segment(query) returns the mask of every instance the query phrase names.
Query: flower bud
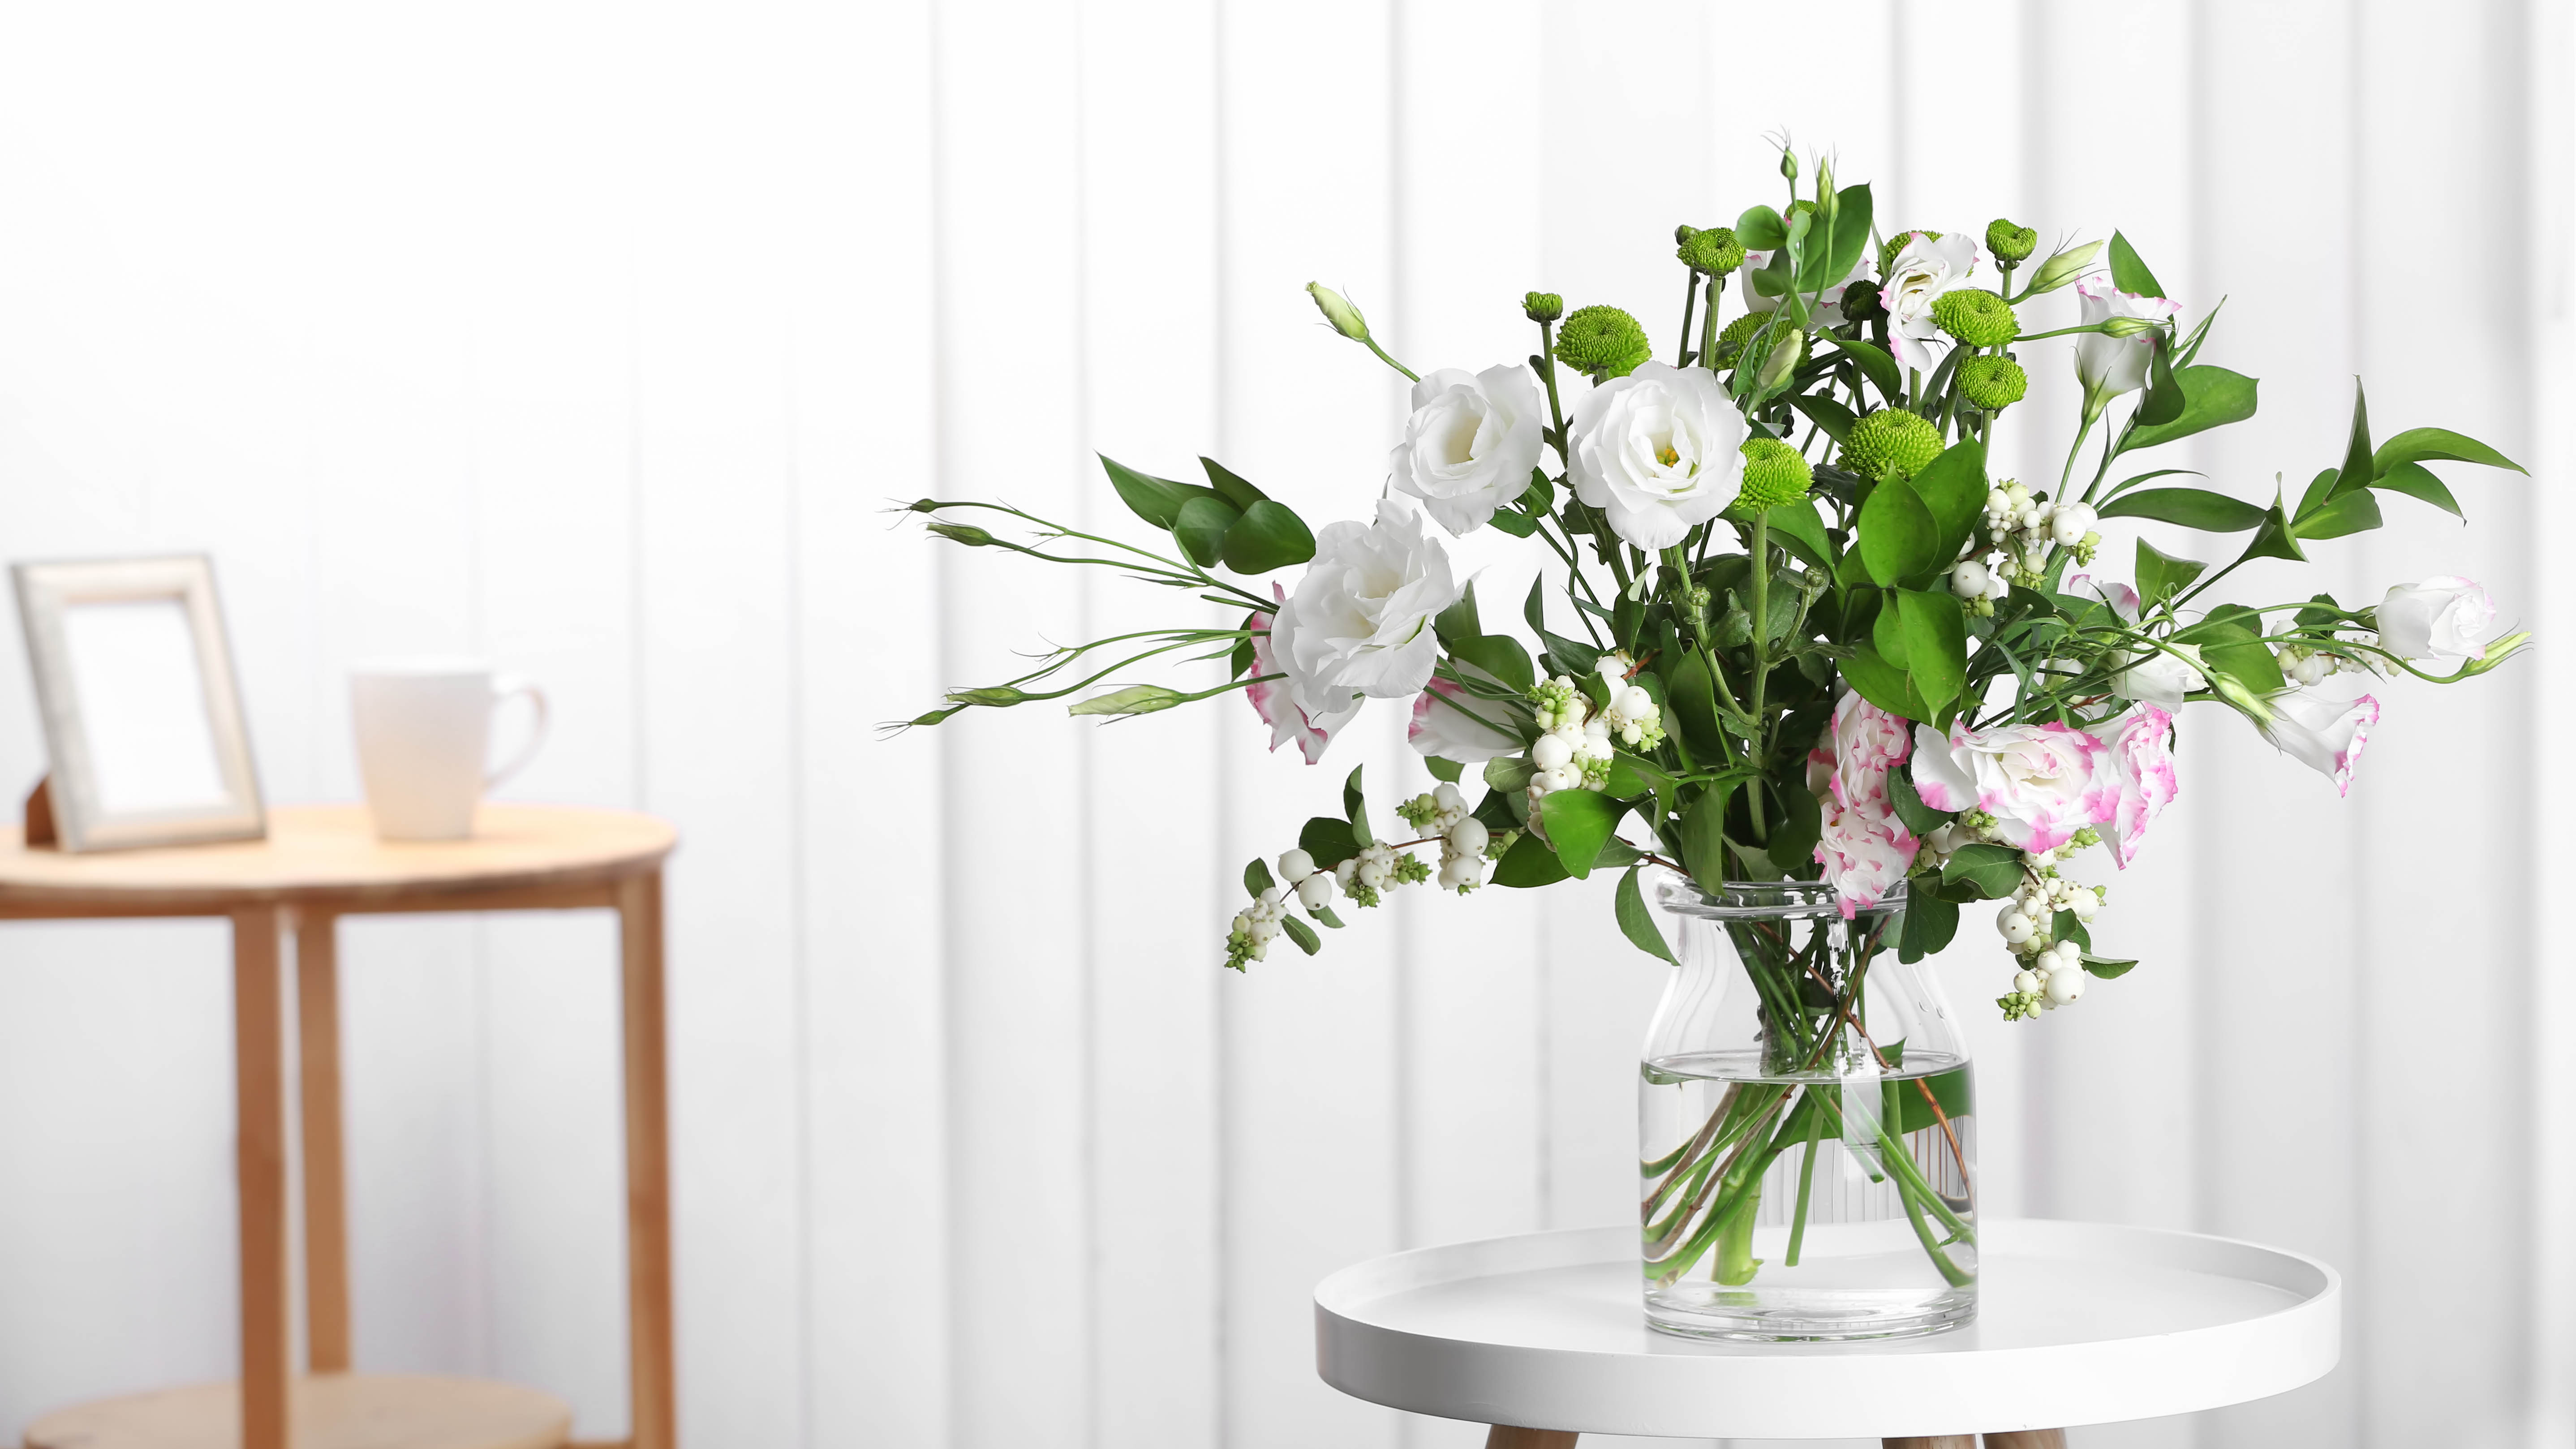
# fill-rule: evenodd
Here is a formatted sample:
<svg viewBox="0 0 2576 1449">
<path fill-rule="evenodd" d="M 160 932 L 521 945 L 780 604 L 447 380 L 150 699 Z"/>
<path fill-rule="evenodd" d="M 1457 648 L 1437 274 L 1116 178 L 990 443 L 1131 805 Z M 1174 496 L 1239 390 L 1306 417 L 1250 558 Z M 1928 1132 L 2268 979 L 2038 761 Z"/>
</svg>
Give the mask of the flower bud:
<svg viewBox="0 0 2576 1449">
<path fill-rule="evenodd" d="M 996 542 L 994 535 L 984 528 L 972 525 L 943 522 L 935 522 L 928 525 L 930 532 L 962 545 L 972 547 L 988 546 Z"/>
<path fill-rule="evenodd" d="M 2150 318 L 2119 316 L 2105 318 L 2099 325 L 2104 335 L 2115 338 L 2124 338 L 2159 329 L 2162 324 Z"/>
<path fill-rule="evenodd" d="M 1794 151 L 1784 147 L 1782 152 L 1779 170 L 1781 175 L 1787 180 L 1794 183 L 1799 177 L 1799 167 Z"/>
<path fill-rule="evenodd" d="M 1735 271 L 1745 261 L 1746 251 L 1731 228 L 1721 227 L 1694 231 L 1679 241 L 1676 257 L 1699 274 L 1712 277 L 1723 277 Z"/>
<path fill-rule="evenodd" d="M 1307 289 L 1325 318 L 1338 333 L 1347 339 L 1364 342 L 1369 340 L 1369 330 L 1360 311 L 1339 294 L 1317 283 L 1310 283 Z"/>
<path fill-rule="evenodd" d="M 1943 448 L 1938 430 L 1924 417 L 1902 408 L 1887 408 L 1868 413 L 1850 429 L 1839 452 L 1842 467 L 1865 478 L 1877 479 L 1892 476 L 1909 479 L 1939 456 Z"/>
<path fill-rule="evenodd" d="M 955 703 L 994 707 L 1007 707 L 1025 701 L 1028 697 L 1022 690 L 1008 686 L 993 686 L 951 692 L 944 697 Z"/>
<path fill-rule="evenodd" d="M 1532 291 L 1525 294 L 1524 303 L 1525 315 L 1532 321 L 1546 323 L 1555 321 L 1564 314 L 1563 298 L 1557 294 Z"/>
<path fill-rule="evenodd" d="M 1600 381 L 1627 375 L 1651 356 L 1651 345 L 1637 319 L 1621 309 L 1603 304 L 1581 308 L 1567 316 L 1558 334 L 1555 350 L 1557 360 Z"/>
<path fill-rule="evenodd" d="M 1701 229 L 1684 224 L 1679 224 L 1674 231 L 1674 239 L 1677 246 L 1687 243 L 1690 237 Z"/>
<path fill-rule="evenodd" d="M 1988 290 L 1961 287 L 1942 294 L 1933 302 L 1932 315 L 1936 326 L 1968 346 L 1978 348 L 2002 346 L 2019 335 L 2020 326 L 2010 306 L 1997 294 Z"/>
<path fill-rule="evenodd" d="M 1737 503 L 1729 512 L 1748 519 L 1778 506 L 1804 498 L 1812 485 L 1812 468 L 1805 457 L 1787 443 L 1775 438 L 1758 437 L 1747 440 L 1739 449 L 1745 461 Z"/>
<path fill-rule="evenodd" d="M 1998 412 L 2022 399 L 2027 393 L 2028 382 L 2026 373 L 2016 361 L 2007 356 L 1984 354 L 1960 359 L 1957 376 L 1961 397 L 1986 412 Z"/>
<path fill-rule="evenodd" d="M 1169 709 L 1185 701 L 1185 696 L 1169 688 L 1147 685 L 1137 685 L 1082 701 L 1069 707 L 1069 713 L 1076 715 L 1105 715 L 1122 716 L 1141 715 Z"/>
<path fill-rule="evenodd" d="M 2016 225 L 2007 219 L 1999 218 L 1991 222 L 1986 232 L 1987 249 L 2000 261 L 2017 263 L 2028 258 L 2035 250 L 2037 237 L 2034 228 Z"/>
<path fill-rule="evenodd" d="M 2089 242 L 2054 253 L 2038 270 L 2029 287 L 2027 295 L 2039 295 L 2062 288 L 2084 275 L 2093 258 L 2101 250 L 2102 242 Z"/>
</svg>

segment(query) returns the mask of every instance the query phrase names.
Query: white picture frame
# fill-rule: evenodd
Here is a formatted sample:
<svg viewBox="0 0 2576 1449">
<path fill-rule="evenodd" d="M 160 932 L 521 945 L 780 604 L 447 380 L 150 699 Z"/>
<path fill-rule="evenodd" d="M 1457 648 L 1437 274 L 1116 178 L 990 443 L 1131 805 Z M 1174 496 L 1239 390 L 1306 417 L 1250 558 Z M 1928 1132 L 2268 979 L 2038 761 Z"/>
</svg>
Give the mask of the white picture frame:
<svg viewBox="0 0 2576 1449">
<path fill-rule="evenodd" d="M 49 817 L 53 844 L 69 852 L 261 838 L 265 832 L 264 809 L 210 560 L 201 555 L 18 563 L 11 568 L 50 771 L 28 811 L 32 845 Z"/>
</svg>

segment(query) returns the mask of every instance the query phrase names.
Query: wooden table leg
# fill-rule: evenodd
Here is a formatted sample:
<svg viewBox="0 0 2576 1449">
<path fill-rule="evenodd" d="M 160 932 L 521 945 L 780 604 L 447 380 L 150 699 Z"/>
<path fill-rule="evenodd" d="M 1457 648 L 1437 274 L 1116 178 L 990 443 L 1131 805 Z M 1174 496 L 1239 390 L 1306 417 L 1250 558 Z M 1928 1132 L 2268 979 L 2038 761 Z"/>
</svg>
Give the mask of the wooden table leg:
<svg viewBox="0 0 2576 1449">
<path fill-rule="evenodd" d="M 255 907 L 232 913 L 235 1027 L 240 1268 L 242 1445 L 247 1449 L 289 1449 L 290 1335 L 287 1171 L 280 940 L 282 921 L 276 907 Z"/>
<path fill-rule="evenodd" d="M 661 875 L 658 870 L 622 881 L 619 888 L 627 1163 L 631 1422 L 629 1441 L 633 1449 L 675 1449 L 676 1435 L 667 1108 L 664 946 Z"/>
<path fill-rule="evenodd" d="M 336 915 L 300 910 L 296 920 L 301 1133 L 303 1158 L 308 1367 L 314 1373 L 346 1372 L 351 1367 L 351 1334 L 340 1055 L 340 1021 L 336 951 Z"/>
<path fill-rule="evenodd" d="M 1489 1427 L 1486 1449 L 1575 1449 L 1579 1436 L 1576 1432 L 1532 1429 L 1500 1425 Z"/>
<path fill-rule="evenodd" d="M 2065 1449 L 2066 1443 L 2064 1429 L 2048 1429 L 1989 1433 L 1983 1436 L 1986 1449 Z"/>
<path fill-rule="evenodd" d="M 1884 1449 L 1977 1449 L 1977 1435 L 1941 1435 L 1931 1436 L 1889 1437 L 1882 1440 Z"/>
</svg>

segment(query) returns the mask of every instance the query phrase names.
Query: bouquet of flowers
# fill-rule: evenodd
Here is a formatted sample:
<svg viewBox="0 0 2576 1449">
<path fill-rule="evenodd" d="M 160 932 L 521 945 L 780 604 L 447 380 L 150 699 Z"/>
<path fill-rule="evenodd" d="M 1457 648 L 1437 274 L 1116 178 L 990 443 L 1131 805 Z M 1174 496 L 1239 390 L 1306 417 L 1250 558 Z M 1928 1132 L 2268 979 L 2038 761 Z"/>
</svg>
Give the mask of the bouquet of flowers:
<svg viewBox="0 0 2576 1449">
<path fill-rule="evenodd" d="M 1907 887 L 1896 945 L 1909 962 L 1950 942 L 1963 904 L 1994 900 L 2007 1019 L 2065 1006 L 2136 963 L 2095 949 L 2092 930 L 2107 893 L 2066 873 L 2070 855 L 2100 845 L 2124 868 L 2178 788 L 2172 745 L 2184 705 L 2218 706 L 2347 790 L 2381 704 L 2329 687 L 2342 674 L 2458 682 L 2492 669 L 2523 645 L 2476 582 L 2448 575 L 2394 586 L 2373 603 L 2290 593 L 2239 599 L 2218 589 L 2253 560 L 2303 561 L 2312 546 L 2381 526 L 2383 502 L 2462 513 L 2433 463 L 2519 467 L 2460 433 L 2416 426 L 2375 444 L 2359 389 L 2345 446 L 2294 498 L 2179 484 L 2177 467 L 2120 468 L 2153 448 L 2254 415 L 2257 381 L 2201 359 L 2218 307 L 2190 323 L 2124 236 L 2040 250 L 2034 229 L 1997 219 L 1980 233 L 1881 229 L 1869 190 L 1783 148 L 1786 205 L 1675 233 L 1686 297 L 1668 362 L 1629 312 L 1532 291 L 1521 302 L 1539 347 L 1526 361 L 1418 374 L 1388 353 L 1354 305 L 1320 285 L 1308 288 L 1331 326 L 1412 381 L 1411 406 L 1372 516 L 1311 529 L 1293 511 L 1213 460 L 1201 485 L 1103 461 L 1111 486 L 1169 549 L 1081 532 L 997 503 L 924 499 L 909 506 L 951 543 L 1124 572 L 1222 606 L 1229 617 L 1055 648 L 1018 679 L 954 692 L 919 725 L 971 709 L 1068 698 L 1157 657 L 1227 659 L 1230 681 L 1194 691 L 1136 682 L 1071 703 L 1073 715 L 1134 716 L 1240 690 L 1272 734 L 1315 763 L 1370 699 L 1403 700 L 1437 787 L 1374 819 L 1355 769 L 1336 813 L 1310 819 L 1292 849 L 1249 863 L 1223 961 L 1240 970 L 1285 938 L 1312 954 L 1344 905 L 1373 907 L 1402 885 L 1530 887 L 1618 870 L 1617 923 L 1640 949 L 1671 959 L 1638 883 L 1649 865 L 1717 891 L 1728 882 L 1824 881 L 1848 918 Z M 2058 480 L 1990 477 L 1988 453 L 2053 339 L 2067 340 L 2081 401 Z M 1515 631 L 1456 577 L 1441 539 L 1492 526 L 1549 553 Z M 2138 542 L 2124 580 L 2098 558 L 2100 521 L 2123 516 L 2248 539 L 2218 568 Z"/>
</svg>

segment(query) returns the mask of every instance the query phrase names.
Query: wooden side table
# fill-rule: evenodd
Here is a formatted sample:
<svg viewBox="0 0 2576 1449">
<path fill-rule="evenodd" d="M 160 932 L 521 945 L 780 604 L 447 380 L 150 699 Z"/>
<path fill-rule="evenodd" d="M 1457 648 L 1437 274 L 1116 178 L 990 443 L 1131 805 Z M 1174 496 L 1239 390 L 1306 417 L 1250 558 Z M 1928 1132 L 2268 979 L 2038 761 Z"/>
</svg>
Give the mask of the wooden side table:
<svg viewBox="0 0 2576 1449">
<path fill-rule="evenodd" d="M 675 1432 L 668 1170 L 662 867 L 677 838 L 667 821 L 624 811 L 485 804 L 473 840 L 429 843 L 378 842 L 362 806 L 275 807 L 266 840 L 78 856 L 25 847 L 15 830 L 0 832 L 0 920 L 221 916 L 232 921 L 240 1216 L 242 1379 L 138 1395 L 60 1410 L 28 1428 L 26 1449 L 326 1449 L 434 1446 L 438 1449 L 548 1449 L 565 1441 L 570 1409 L 538 1391 L 463 1378 L 350 1374 L 350 1309 L 342 1138 L 336 920 L 348 914 L 607 908 L 620 919 L 627 1189 L 631 1430 L 619 1449 L 674 1449 Z M 282 937 L 291 930 L 296 942 L 309 1378 L 290 1364 L 291 1330 Z"/>
<path fill-rule="evenodd" d="M 1326 1279 L 1314 1294 L 1319 1375 L 1341 1392 L 1399 1409 L 1491 1425 L 1487 1449 L 1574 1449 L 1581 1433 L 1730 1438 L 1878 1438 L 1893 1449 L 2001 1449 L 2063 1449 L 2062 1427 L 2186 1413 L 2278 1394 L 2323 1376 L 2340 1356 L 2340 1279 L 2327 1265 L 2282 1250 L 2176 1231 L 2037 1220 L 1980 1222 L 1981 1308 L 1971 1325 L 1923 1338 L 1815 1344 L 1746 1344 L 1671 1338 L 1644 1324 L 1635 1227 L 1568 1230 L 1416 1250 L 1358 1264 Z"/>
</svg>

